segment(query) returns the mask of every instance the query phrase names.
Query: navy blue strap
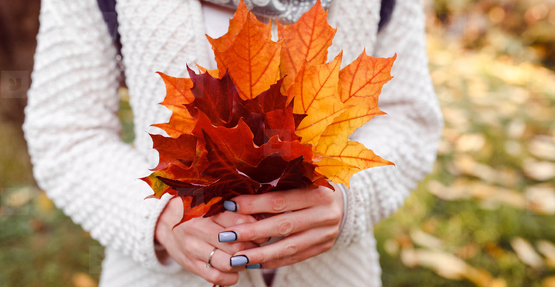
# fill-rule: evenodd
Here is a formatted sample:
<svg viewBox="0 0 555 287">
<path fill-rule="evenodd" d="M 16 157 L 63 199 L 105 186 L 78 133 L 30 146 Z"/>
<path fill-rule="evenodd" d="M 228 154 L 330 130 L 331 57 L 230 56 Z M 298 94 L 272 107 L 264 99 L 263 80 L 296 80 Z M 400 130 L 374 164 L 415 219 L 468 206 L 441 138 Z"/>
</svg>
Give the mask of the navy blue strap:
<svg viewBox="0 0 555 287">
<path fill-rule="evenodd" d="M 378 31 L 381 31 L 384 26 L 388 23 L 391 18 L 393 11 L 395 6 L 396 0 L 382 0 L 381 3 L 380 16 L 380 20 L 378 26 Z"/>
<path fill-rule="evenodd" d="M 121 47 L 120 36 L 118 30 L 118 24 L 117 13 L 115 8 L 116 4 L 116 0 L 97 0 L 99 8 L 102 13 L 104 20 L 107 25 L 108 31 L 119 53 L 121 51 Z"/>
</svg>

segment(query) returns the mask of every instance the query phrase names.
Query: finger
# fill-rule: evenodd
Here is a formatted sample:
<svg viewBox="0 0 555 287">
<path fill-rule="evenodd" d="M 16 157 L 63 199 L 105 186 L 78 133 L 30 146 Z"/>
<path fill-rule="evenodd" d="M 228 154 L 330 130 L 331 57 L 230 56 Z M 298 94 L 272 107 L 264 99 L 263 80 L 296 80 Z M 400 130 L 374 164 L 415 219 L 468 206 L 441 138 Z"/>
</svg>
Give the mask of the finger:
<svg viewBox="0 0 555 287">
<path fill-rule="evenodd" d="M 240 214 L 235 212 L 228 211 L 219 214 L 211 217 L 214 221 L 223 227 L 226 228 L 233 226 L 238 225 L 245 223 L 253 223 L 258 221 L 251 215 Z M 262 238 L 253 240 L 254 243 L 259 245 L 268 242 L 271 238 Z M 262 217 L 268 216 L 269 217 L 274 215 L 272 214 L 263 214 Z M 230 242 L 228 241 L 221 241 L 224 242 Z M 230 234 L 234 236 L 236 234 Z"/>
<path fill-rule="evenodd" d="M 215 268 L 206 268 L 206 262 L 199 260 L 197 260 L 193 263 L 194 267 L 192 272 L 208 281 L 209 282 L 217 285 L 226 286 L 232 286 L 238 282 L 239 276 L 237 272 L 233 272 L 229 273 L 223 272 Z"/>
<path fill-rule="evenodd" d="M 210 259 L 210 268 L 215 268 L 223 272 L 238 272 L 244 270 L 245 268 L 244 266 L 234 267 L 230 265 L 230 261 L 231 255 L 227 253 L 220 249 L 218 249 L 211 245 L 205 242 L 197 240 L 197 242 L 191 243 L 192 247 L 187 252 L 191 253 L 193 258 L 205 262 L 205 269 L 209 259 Z M 211 252 L 214 251 L 214 254 L 210 257 Z"/>
<path fill-rule="evenodd" d="M 250 248 L 254 248 L 258 246 L 258 245 L 252 242 L 245 242 L 223 243 L 218 241 L 218 236 L 219 232 L 224 231 L 223 227 L 216 223 L 210 218 L 195 218 L 190 221 L 196 220 L 188 225 L 186 229 L 182 229 L 186 237 L 191 238 L 197 238 L 206 242 L 209 244 L 218 248 L 229 254 L 233 254 L 242 250 Z"/>
<path fill-rule="evenodd" d="M 296 233 L 312 228 L 323 226 L 339 226 L 341 219 L 341 215 L 339 211 L 332 211 L 328 208 L 319 206 L 307 209 L 300 210 L 288 213 L 281 214 L 252 223 L 247 223 L 231 227 L 218 234 L 220 242 L 240 241 L 245 242 L 274 237 L 278 237 Z"/>
<path fill-rule="evenodd" d="M 243 214 L 277 213 L 302 209 L 321 203 L 330 203 L 333 199 L 334 191 L 322 186 L 315 189 L 295 189 L 283 191 L 276 191 L 263 194 L 249 195 L 240 195 L 230 200 L 236 204 L 236 212 Z"/>
<path fill-rule="evenodd" d="M 328 242 L 311 247 L 303 251 L 291 256 L 288 256 L 284 258 L 263 263 L 257 266 L 264 269 L 272 269 L 294 264 L 305 260 L 325 252 L 329 250 L 333 247 L 333 241 Z"/>
<path fill-rule="evenodd" d="M 331 228 L 325 227 L 323 228 L 315 228 L 289 236 L 276 243 L 256 248 L 241 251 L 233 255 L 231 259 L 232 263 L 237 258 L 245 257 L 249 265 L 261 263 L 264 267 L 264 263 L 283 259 L 300 254 L 306 250 L 315 246 L 326 243 L 332 245 L 338 233 L 337 228 Z"/>
<path fill-rule="evenodd" d="M 234 212 L 229 211 L 225 211 L 225 212 L 209 217 L 215 222 L 224 228 L 245 223 L 250 223 L 258 221 L 252 216 L 250 215 L 241 214 Z"/>
</svg>

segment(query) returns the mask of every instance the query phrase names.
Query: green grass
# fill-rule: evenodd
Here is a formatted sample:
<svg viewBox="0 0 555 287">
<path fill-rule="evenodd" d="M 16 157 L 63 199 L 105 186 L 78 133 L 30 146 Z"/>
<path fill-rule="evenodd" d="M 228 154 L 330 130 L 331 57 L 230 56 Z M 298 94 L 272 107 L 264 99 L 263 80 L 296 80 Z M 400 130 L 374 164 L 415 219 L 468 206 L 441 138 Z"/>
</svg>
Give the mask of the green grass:
<svg viewBox="0 0 555 287">
<path fill-rule="evenodd" d="M 0 280 L 2 286 L 73 286 L 72 279 L 75 274 L 80 272 L 87 274 L 97 281 L 100 273 L 99 257 L 103 258 L 103 248 L 85 232 L 59 210 L 55 208 L 42 192 L 35 189 L 23 191 L 17 188 L 11 188 L 2 192 L 3 197 L 9 196 L 20 191 L 30 197 L 29 201 L 18 207 L 9 209 L 4 205 L 0 219 L 0 243 L 1 247 L 0 256 Z"/>
</svg>

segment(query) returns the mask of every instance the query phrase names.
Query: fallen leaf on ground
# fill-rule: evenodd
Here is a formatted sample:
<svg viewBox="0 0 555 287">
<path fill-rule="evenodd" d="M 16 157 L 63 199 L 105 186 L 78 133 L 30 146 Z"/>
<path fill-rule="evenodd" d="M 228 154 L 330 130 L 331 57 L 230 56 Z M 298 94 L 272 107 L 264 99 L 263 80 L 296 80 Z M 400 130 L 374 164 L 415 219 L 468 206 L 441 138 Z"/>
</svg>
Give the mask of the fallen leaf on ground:
<svg viewBox="0 0 555 287">
<path fill-rule="evenodd" d="M 555 142 L 552 138 L 545 136 L 535 136 L 528 144 L 528 149 L 531 154 L 541 159 L 555 160 Z"/>
<path fill-rule="evenodd" d="M 527 265 L 536 269 L 540 269 L 543 265 L 543 261 L 540 255 L 537 253 L 529 242 L 519 237 L 513 239 L 510 243 L 517 255 L 520 260 Z"/>
<path fill-rule="evenodd" d="M 534 186 L 531 186 L 526 189 L 525 194 L 527 202 L 527 207 L 531 210 L 539 213 L 551 215 L 555 215 L 555 187 L 548 185 L 538 185 Z"/>
<path fill-rule="evenodd" d="M 537 161 L 533 159 L 529 158 L 529 159 L 524 160 L 523 167 L 524 173 L 529 177 L 536 180 L 541 181 L 546 181 L 551 179 L 555 177 L 555 163 L 546 161 Z"/>
<path fill-rule="evenodd" d="M 546 259 L 546 265 L 550 266 L 551 268 L 555 268 L 555 244 L 545 240 L 541 240 L 536 243 L 536 245 L 539 251 Z"/>
<path fill-rule="evenodd" d="M 424 232 L 423 231 L 418 229 L 415 229 L 410 232 L 410 236 L 415 244 L 425 247 L 429 249 L 440 249 L 444 246 L 442 240 L 434 236 Z"/>
<path fill-rule="evenodd" d="M 453 280 L 457 280 L 466 279 L 481 287 L 507 287 L 506 282 L 501 278 L 494 278 L 488 271 L 470 266 L 463 260 L 452 254 L 437 250 L 413 249 L 403 249 L 401 253 L 401 261 L 407 266 L 413 268 L 419 266 L 431 269 L 440 276 Z"/>
<path fill-rule="evenodd" d="M 96 287 L 97 283 L 87 274 L 80 272 L 76 273 L 72 276 L 72 282 L 75 287 Z"/>
<path fill-rule="evenodd" d="M 551 276 L 546 278 L 542 281 L 542 287 L 555 287 L 555 276 Z"/>
</svg>

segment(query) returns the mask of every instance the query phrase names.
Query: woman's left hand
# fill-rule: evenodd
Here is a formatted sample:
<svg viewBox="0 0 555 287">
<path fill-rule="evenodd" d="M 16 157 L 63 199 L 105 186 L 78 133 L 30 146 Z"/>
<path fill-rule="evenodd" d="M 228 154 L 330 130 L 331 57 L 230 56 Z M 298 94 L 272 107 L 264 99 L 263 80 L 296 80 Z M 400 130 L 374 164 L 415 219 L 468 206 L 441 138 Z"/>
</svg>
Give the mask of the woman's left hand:
<svg viewBox="0 0 555 287">
<path fill-rule="evenodd" d="M 301 189 L 273 192 L 257 195 L 243 195 L 233 198 L 231 202 L 226 202 L 226 207 L 232 210 L 234 201 L 236 212 L 249 215 L 256 214 L 271 213 L 277 215 L 251 223 L 246 223 L 229 227 L 218 235 L 221 242 L 241 241 L 246 242 L 251 241 L 255 242 L 272 237 L 287 236 L 281 240 L 265 246 L 239 251 L 232 258 L 230 264 L 237 265 L 249 264 L 248 268 L 275 268 L 296 263 L 330 250 L 333 246 L 339 232 L 344 210 L 342 191 L 338 188 L 334 191 L 322 186 L 313 190 Z"/>
</svg>

